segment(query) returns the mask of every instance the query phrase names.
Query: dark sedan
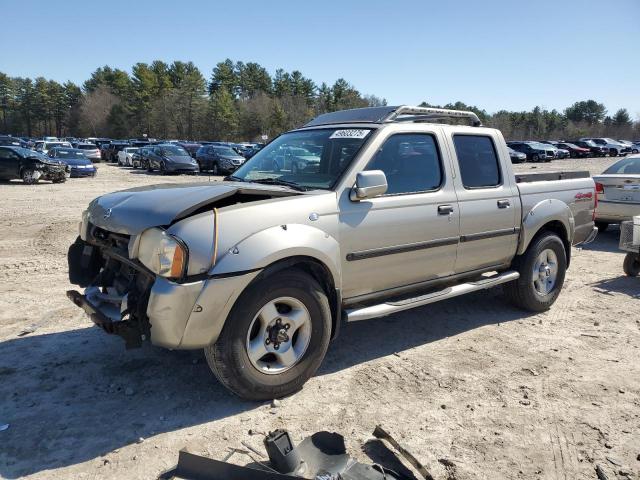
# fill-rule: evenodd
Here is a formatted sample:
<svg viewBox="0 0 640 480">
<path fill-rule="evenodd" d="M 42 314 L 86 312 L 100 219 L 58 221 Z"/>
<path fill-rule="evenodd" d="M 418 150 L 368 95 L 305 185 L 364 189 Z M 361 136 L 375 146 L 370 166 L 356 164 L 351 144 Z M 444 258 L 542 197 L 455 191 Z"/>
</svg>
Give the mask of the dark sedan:
<svg viewBox="0 0 640 480">
<path fill-rule="evenodd" d="M 56 160 L 48 158 L 40 153 L 20 147 L 10 146 L 0 146 L 0 180 L 22 179 L 25 184 L 33 184 L 38 183 L 40 179 L 52 181 L 54 183 L 63 183 L 66 179 L 68 167 Z"/>
<path fill-rule="evenodd" d="M 184 148 L 173 144 L 162 144 L 149 148 L 147 156 L 148 162 L 147 171 L 159 170 L 162 174 L 173 173 L 191 173 L 195 174 L 199 172 L 198 163 L 189 154 Z"/>
<path fill-rule="evenodd" d="M 48 156 L 56 159 L 64 163 L 69 166 L 70 177 L 74 178 L 87 177 L 93 177 L 97 174 L 97 170 L 91 161 L 88 159 L 83 150 L 69 148 L 57 147 L 52 149 L 48 152 Z"/>
<path fill-rule="evenodd" d="M 176 145 L 180 146 L 186 150 L 191 156 L 191 157 L 195 159 L 196 158 L 196 154 L 199 149 L 202 145 L 202 144 L 194 142 L 178 142 Z"/>
</svg>

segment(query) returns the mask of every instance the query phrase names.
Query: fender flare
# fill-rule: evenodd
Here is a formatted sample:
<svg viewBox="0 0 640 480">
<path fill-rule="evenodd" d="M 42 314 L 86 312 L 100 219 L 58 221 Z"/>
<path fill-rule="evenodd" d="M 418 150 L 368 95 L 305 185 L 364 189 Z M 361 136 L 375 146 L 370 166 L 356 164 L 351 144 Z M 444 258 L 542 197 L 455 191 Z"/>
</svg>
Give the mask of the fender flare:
<svg viewBox="0 0 640 480">
<path fill-rule="evenodd" d="M 239 242 L 219 257 L 214 267 L 209 271 L 209 275 L 220 275 L 266 268 L 277 261 L 293 257 L 311 257 L 326 266 L 332 277 L 335 288 L 341 288 L 341 277 L 340 246 L 336 239 L 327 233 L 317 228 L 301 224 L 289 224 L 271 227 L 253 234 Z"/>
<path fill-rule="evenodd" d="M 560 223 L 564 228 L 567 237 L 561 239 L 568 249 L 568 255 L 570 252 L 570 247 L 574 236 L 575 224 L 575 220 L 569 206 L 565 203 L 556 199 L 546 199 L 538 203 L 527 213 L 522 222 L 522 228 L 517 251 L 517 255 L 522 255 L 527 249 L 532 240 L 543 227 L 553 222 Z"/>
</svg>

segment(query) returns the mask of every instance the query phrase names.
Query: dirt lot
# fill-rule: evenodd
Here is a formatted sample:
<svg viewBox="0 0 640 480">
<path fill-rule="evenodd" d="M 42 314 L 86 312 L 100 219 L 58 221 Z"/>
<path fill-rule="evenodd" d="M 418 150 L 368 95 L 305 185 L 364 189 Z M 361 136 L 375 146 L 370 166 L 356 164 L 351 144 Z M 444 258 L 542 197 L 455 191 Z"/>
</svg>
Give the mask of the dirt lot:
<svg viewBox="0 0 640 480">
<path fill-rule="evenodd" d="M 195 181 L 189 177 L 160 177 L 102 164 L 97 179 L 73 179 L 62 185 L 43 184 L 29 187 L 16 182 L 0 184 L 0 423 L 10 426 L 0 433 L 0 476 L 8 478 L 152 478 L 175 463 L 181 447 L 219 459 L 243 439 L 260 449 L 261 438 L 248 436 L 249 428 L 264 431 L 287 426 L 297 440 L 320 429 L 344 433 L 350 453 L 366 460 L 361 448 L 377 424 L 382 424 L 425 464 L 436 479 L 596 479 L 595 466 L 600 464 L 611 478 L 640 478 L 640 280 L 624 277 L 615 228 L 601 235 L 591 246 L 575 251 L 562 295 L 550 312 L 530 316 L 503 303 L 499 290 L 472 295 L 382 319 L 348 326 L 333 345 L 319 373 L 299 392 L 275 406 L 239 401 L 217 383 L 199 352 L 173 352 L 151 347 L 125 352 L 123 342 L 98 330 L 67 298 L 66 250 L 77 234 L 79 215 L 91 199 L 105 192 L 151 183 Z M 598 174 L 614 160 L 607 159 L 553 161 L 532 171 L 582 168 Z M 518 171 L 530 171 L 534 165 L 518 165 Z"/>
</svg>

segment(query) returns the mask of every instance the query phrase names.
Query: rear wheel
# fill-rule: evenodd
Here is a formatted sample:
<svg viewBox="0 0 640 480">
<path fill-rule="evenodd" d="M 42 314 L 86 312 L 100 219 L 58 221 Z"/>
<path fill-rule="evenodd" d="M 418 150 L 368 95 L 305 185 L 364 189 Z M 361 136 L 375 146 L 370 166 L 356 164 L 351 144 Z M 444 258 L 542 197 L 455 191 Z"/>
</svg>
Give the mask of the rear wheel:
<svg viewBox="0 0 640 480">
<path fill-rule="evenodd" d="M 331 314 L 328 300 L 325 293 L 315 279 L 301 271 L 294 269 L 280 272 L 256 282 L 245 291 L 235 304 L 216 343 L 204 349 L 209 366 L 222 384 L 240 397 L 251 400 L 262 400 L 285 396 L 299 390 L 320 366 L 328 347 L 331 328 Z"/>
<path fill-rule="evenodd" d="M 533 154 L 532 157 L 532 161 L 534 162 L 538 162 L 539 160 L 539 155 L 537 154 Z"/>
<path fill-rule="evenodd" d="M 637 277 L 640 273 L 640 256 L 635 253 L 627 253 L 625 257 L 623 265 L 623 269 L 626 275 L 632 277 Z"/>
<path fill-rule="evenodd" d="M 542 232 L 533 240 L 524 254 L 516 258 L 512 265 L 520 274 L 520 279 L 505 285 L 504 290 L 507 297 L 514 305 L 529 311 L 540 312 L 549 309 L 556 300 L 563 286 L 566 270 L 566 256 L 564 246 L 560 238 L 552 232 Z"/>
<path fill-rule="evenodd" d="M 615 149 L 610 149 L 609 151 L 609 155 L 612 157 L 614 157 L 618 156 L 618 151 Z"/>
</svg>

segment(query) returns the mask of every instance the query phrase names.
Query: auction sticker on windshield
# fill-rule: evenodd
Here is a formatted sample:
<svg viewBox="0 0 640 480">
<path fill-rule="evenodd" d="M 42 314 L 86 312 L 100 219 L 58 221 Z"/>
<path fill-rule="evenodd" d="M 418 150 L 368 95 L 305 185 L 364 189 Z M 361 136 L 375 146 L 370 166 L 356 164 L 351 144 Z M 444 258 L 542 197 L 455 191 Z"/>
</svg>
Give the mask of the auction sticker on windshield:
<svg viewBox="0 0 640 480">
<path fill-rule="evenodd" d="M 329 139 L 343 138 L 349 138 L 362 139 L 366 137 L 371 130 L 365 129 L 346 129 L 344 130 L 337 130 L 333 132 Z"/>
</svg>

